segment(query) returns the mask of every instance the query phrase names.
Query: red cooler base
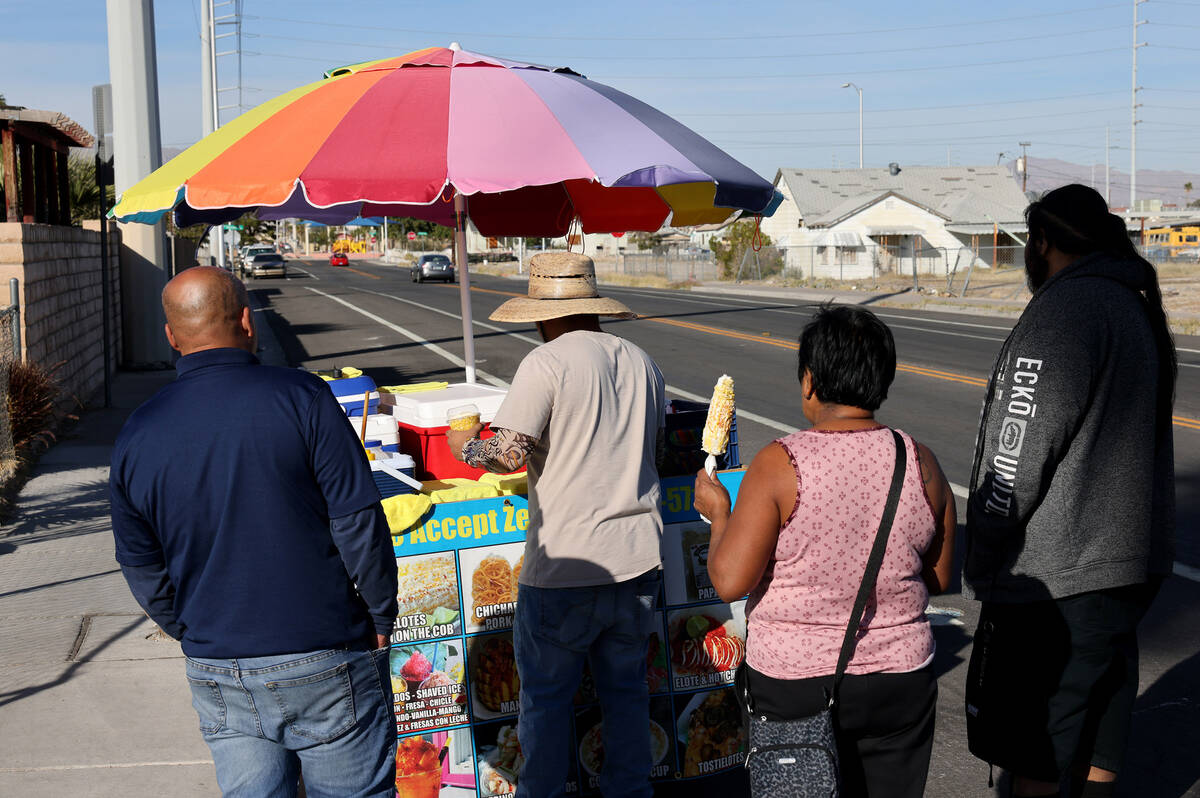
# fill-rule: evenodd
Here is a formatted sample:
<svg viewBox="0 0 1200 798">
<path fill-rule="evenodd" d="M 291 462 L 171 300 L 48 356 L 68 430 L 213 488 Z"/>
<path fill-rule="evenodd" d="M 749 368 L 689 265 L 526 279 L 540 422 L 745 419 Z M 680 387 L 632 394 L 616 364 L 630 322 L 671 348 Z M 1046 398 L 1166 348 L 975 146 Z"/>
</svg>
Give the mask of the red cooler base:
<svg viewBox="0 0 1200 798">
<path fill-rule="evenodd" d="M 482 469 L 473 468 L 457 460 L 451 455 L 446 437 L 449 426 L 431 427 L 417 427 L 398 421 L 400 450 L 414 458 L 417 478 L 423 481 L 453 478 L 465 478 L 477 480 L 487 472 Z M 485 424 L 480 438 L 487 439 L 493 436 L 489 424 Z"/>
</svg>

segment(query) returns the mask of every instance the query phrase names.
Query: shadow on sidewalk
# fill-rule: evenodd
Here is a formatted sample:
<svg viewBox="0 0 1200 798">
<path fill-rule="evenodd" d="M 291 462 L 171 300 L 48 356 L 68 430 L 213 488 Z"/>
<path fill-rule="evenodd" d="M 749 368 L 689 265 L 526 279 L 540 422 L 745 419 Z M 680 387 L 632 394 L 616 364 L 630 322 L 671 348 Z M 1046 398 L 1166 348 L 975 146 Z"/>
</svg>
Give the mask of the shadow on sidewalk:
<svg viewBox="0 0 1200 798">
<path fill-rule="evenodd" d="M 137 616 L 127 625 L 110 636 L 105 640 L 92 648 L 87 659 L 73 659 L 74 655 L 80 648 L 86 636 L 86 627 L 89 623 L 90 616 L 84 616 L 80 633 L 65 670 L 56 678 L 40 684 L 0 693 L 0 708 L 62 685 L 71 680 L 80 666 L 91 662 L 96 654 L 110 647 L 119 639 L 123 637 L 144 621 L 144 616 Z"/>
</svg>

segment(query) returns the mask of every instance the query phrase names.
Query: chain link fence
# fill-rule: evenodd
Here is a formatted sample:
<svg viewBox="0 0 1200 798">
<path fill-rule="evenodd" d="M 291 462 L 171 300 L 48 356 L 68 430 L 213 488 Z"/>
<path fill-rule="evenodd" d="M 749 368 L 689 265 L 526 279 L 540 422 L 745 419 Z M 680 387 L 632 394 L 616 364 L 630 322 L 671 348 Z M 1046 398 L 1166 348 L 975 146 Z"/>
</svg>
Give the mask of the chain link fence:
<svg viewBox="0 0 1200 798">
<path fill-rule="evenodd" d="M 12 431 L 9 396 L 9 375 L 12 364 L 20 359 L 20 308 L 15 302 L 0 310 L 0 480 L 6 480 L 16 471 L 17 463 Z"/>
<path fill-rule="evenodd" d="M 608 256 L 594 256 L 597 273 L 622 274 L 633 276 L 657 276 L 673 283 L 714 281 L 720 279 L 720 266 L 714 259 L 711 252 L 692 253 L 670 250 L 663 252 L 644 250 Z"/>
<path fill-rule="evenodd" d="M 985 246 L 933 247 L 923 241 L 859 246 L 766 246 L 757 251 L 748 248 L 732 265 L 730 277 L 736 282 L 776 279 L 792 284 L 807 286 L 827 286 L 843 283 L 894 284 L 964 296 L 970 288 L 999 283 L 1017 283 L 1017 293 L 1024 284 L 1024 245 L 991 246 L 990 238 Z M 674 249 L 663 252 L 650 250 L 595 257 L 597 272 L 635 276 L 658 276 L 672 283 L 717 281 L 723 279 L 721 265 L 707 249 L 693 253 Z M 1169 254 L 1162 247 L 1138 246 L 1139 252 L 1157 266 L 1200 263 L 1200 250 Z"/>
</svg>

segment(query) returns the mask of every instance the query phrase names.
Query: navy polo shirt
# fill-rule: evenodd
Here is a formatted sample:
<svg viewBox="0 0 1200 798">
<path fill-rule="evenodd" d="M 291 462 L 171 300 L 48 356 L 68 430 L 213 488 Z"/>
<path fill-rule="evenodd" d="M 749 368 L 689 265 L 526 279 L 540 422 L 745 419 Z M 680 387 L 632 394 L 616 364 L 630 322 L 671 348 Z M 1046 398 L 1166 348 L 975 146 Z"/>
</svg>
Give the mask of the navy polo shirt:
<svg viewBox="0 0 1200 798">
<path fill-rule="evenodd" d="M 393 583 L 354 585 L 331 531 L 331 520 L 370 508 L 380 500 L 363 450 L 345 414 L 321 379 L 301 371 L 261 365 L 253 354 L 239 349 L 222 348 L 197 352 L 178 359 L 178 378 L 130 415 L 114 447 L 110 485 L 117 562 L 125 566 L 164 565 L 175 592 L 175 615 L 185 629 L 181 645 L 188 656 L 221 658 L 263 656 L 333 648 L 366 639 L 374 631 L 364 596 L 395 589 Z M 391 542 L 366 541 L 378 557 Z"/>
</svg>

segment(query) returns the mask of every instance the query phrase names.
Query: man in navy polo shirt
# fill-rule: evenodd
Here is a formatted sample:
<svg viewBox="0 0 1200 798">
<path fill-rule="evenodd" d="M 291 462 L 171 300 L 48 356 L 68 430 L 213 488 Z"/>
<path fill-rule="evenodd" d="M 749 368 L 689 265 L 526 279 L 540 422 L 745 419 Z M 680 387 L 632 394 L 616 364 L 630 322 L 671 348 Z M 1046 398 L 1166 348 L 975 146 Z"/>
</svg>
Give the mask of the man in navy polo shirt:
<svg viewBox="0 0 1200 798">
<path fill-rule="evenodd" d="M 308 796 L 391 796 L 394 792 L 395 733 L 387 645 L 397 611 L 397 573 L 386 520 L 361 445 L 331 392 L 317 377 L 298 371 L 261 365 L 257 359 L 254 323 L 243 284 L 221 269 L 196 266 L 174 277 L 162 292 L 168 341 L 179 351 L 178 378 L 131 414 L 114 447 L 110 483 L 116 558 L 135 598 L 157 624 L 182 642 L 188 679 L 203 735 L 212 752 L 221 789 L 226 796 L 295 796 L 301 767 Z"/>
</svg>

